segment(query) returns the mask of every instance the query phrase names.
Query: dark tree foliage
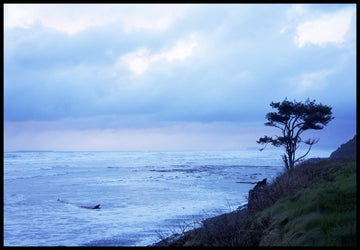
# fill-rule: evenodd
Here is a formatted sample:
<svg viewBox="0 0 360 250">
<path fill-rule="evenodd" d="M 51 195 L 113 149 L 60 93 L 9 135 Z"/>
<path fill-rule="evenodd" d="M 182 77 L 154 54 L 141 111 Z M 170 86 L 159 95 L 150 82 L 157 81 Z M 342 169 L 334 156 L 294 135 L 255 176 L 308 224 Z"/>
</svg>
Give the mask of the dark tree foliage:
<svg viewBox="0 0 360 250">
<path fill-rule="evenodd" d="M 323 129 L 334 117 L 332 117 L 332 107 L 320 104 L 315 104 L 315 100 L 311 101 L 308 98 L 304 103 L 293 101 L 294 102 L 288 101 L 286 97 L 284 101 L 270 104 L 272 108 L 277 109 L 277 112 L 270 112 L 266 114 L 266 118 L 268 121 L 264 125 L 275 127 L 281 130 L 281 135 L 273 137 L 264 136 L 256 142 L 265 146 L 259 150 L 263 150 L 269 143 L 276 147 L 282 146 L 285 147 L 285 153 L 282 157 L 283 160 L 287 169 L 293 169 L 295 164 L 306 156 L 310 151 L 312 146 L 317 143 L 320 139 L 311 139 L 303 140 L 300 135 L 305 131 L 310 129 L 319 130 Z M 309 147 L 307 152 L 303 155 L 297 158 L 296 157 L 295 153 L 301 143 L 307 144 Z"/>
</svg>

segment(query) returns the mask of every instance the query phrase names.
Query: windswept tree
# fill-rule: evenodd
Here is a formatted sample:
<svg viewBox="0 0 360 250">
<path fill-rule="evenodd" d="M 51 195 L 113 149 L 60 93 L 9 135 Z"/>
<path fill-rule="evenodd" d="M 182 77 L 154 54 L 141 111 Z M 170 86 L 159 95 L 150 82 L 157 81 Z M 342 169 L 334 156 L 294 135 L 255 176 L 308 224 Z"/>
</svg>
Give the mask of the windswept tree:
<svg viewBox="0 0 360 250">
<path fill-rule="evenodd" d="M 265 136 L 260 139 L 256 142 L 265 146 L 259 150 L 263 150 L 268 143 L 276 147 L 283 146 L 285 149 L 285 153 L 282 157 L 283 160 L 287 169 L 293 169 L 295 164 L 305 157 L 310 151 L 313 145 L 317 143 L 320 139 L 310 139 L 304 140 L 301 136 L 303 132 L 310 129 L 319 130 L 323 129 L 334 117 L 332 117 L 332 107 L 320 104 L 315 104 L 315 100 L 311 101 L 308 98 L 304 103 L 293 101 L 294 102 L 288 101 L 286 97 L 285 100 L 281 102 L 271 102 L 270 106 L 278 111 L 276 112 L 270 112 L 266 114 L 266 118 L 268 121 L 264 125 L 278 128 L 281 132 L 281 135 L 273 137 Z M 308 149 L 306 153 L 296 159 L 296 151 L 301 143 L 308 145 Z"/>
</svg>

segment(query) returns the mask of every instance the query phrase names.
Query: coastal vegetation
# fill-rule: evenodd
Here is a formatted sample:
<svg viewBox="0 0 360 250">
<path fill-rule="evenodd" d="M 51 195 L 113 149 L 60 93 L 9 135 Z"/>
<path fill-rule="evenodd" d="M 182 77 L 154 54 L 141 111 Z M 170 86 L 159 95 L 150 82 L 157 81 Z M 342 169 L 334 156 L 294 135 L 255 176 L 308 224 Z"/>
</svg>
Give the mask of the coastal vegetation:
<svg viewBox="0 0 360 250">
<path fill-rule="evenodd" d="M 313 168 L 320 168 L 318 181 L 313 185 L 294 194 L 278 200 L 274 205 L 265 209 L 257 214 L 250 222 L 250 228 L 257 228 L 258 238 L 257 244 L 261 246 L 356 246 L 356 162 L 352 161 L 334 162 L 330 161 L 319 164 L 313 164 Z"/>
<path fill-rule="evenodd" d="M 330 156 L 331 159 L 346 158 L 352 157 L 356 156 L 356 134 L 351 140 L 346 143 L 341 145 L 336 151 L 332 152 L 332 153 Z"/>
<path fill-rule="evenodd" d="M 269 121 L 264 124 L 281 130 L 281 135 L 272 137 L 266 136 L 260 138 L 257 143 L 265 145 L 261 150 L 263 150 L 269 143 L 276 147 L 284 146 L 285 150 L 285 154 L 282 156 L 286 169 L 293 169 L 296 163 L 305 157 L 310 151 L 312 146 L 317 143 L 320 139 L 310 139 L 304 140 L 301 136 L 302 133 L 310 129 L 315 130 L 321 130 L 335 117 L 332 117 L 332 107 L 320 104 L 315 104 L 315 100 L 311 101 L 308 99 L 303 103 L 294 101 L 292 102 L 286 99 L 281 102 L 271 102 L 270 106 L 278 111 L 276 112 L 270 112 L 266 114 L 266 119 Z M 299 147 L 300 142 L 309 146 L 307 152 L 303 155 L 297 158 L 295 156 L 296 151 Z"/>
<path fill-rule="evenodd" d="M 309 160 L 297 165 L 291 171 L 287 171 L 275 178 L 267 185 L 258 189 L 249 201 L 247 206 L 238 210 L 202 221 L 202 226 L 162 240 L 154 246 L 356 246 L 356 149 L 356 142 L 351 141 L 353 154 L 346 158 L 327 158 L 314 161 Z M 350 149 L 347 143 L 340 148 L 338 154 L 342 155 L 341 148 Z"/>
</svg>

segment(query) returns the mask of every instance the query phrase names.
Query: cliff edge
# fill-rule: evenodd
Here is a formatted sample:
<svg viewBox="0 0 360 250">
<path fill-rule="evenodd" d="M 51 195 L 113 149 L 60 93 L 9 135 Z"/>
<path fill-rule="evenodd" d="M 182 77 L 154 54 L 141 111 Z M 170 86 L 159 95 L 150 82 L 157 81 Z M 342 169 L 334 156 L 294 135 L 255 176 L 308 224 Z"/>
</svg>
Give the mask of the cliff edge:
<svg viewBox="0 0 360 250">
<path fill-rule="evenodd" d="M 355 158 L 356 156 L 356 134 L 353 138 L 346 143 L 341 145 L 337 150 L 332 153 L 331 152 L 330 159 L 351 158 Z"/>
</svg>

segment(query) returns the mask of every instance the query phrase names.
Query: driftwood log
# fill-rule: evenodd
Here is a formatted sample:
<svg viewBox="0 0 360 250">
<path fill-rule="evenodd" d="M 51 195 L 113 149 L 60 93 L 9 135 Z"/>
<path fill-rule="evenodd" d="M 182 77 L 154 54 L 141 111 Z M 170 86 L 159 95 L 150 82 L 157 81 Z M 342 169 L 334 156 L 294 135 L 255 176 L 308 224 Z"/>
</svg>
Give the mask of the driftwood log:
<svg viewBox="0 0 360 250">
<path fill-rule="evenodd" d="M 92 209 L 100 209 L 100 204 L 98 204 L 94 206 L 77 206 L 81 208 Z M 71 203 L 58 199 L 57 200 L 57 201 L 62 203 L 71 204 Z"/>
</svg>

